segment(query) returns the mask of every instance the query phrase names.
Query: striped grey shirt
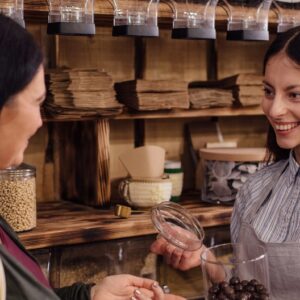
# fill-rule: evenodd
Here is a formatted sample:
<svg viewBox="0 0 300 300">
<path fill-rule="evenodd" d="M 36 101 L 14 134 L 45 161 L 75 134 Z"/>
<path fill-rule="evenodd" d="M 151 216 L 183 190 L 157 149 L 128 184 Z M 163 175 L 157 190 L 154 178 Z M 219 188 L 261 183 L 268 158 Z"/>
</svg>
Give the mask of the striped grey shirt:
<svg viewBox="0 0 300 300">
<path fill-rule="evenodd" d="M 277 183 L 274 187 L 270 199 L 262 205 L 253 219 L 252 224 L 257 235 L 263 242 L 300 242 L 300 177 L 299 166 L 293 156 L 291 151 L 288 161 L 288 166 L 280 177 Z M 240 190 L 237 196 L 233 212 L 231 223 L 231 235 L 233 243 L 237 241 L 239 231 L 242 220 L 247 215 L 255 201 L 259 201 L 259 195 L 267 185 L 274 181 L 274 172 L 285 165 L 288 160 L 283 160 L 263 168 L 248 178 L 246 182 Z"/>
</svg>

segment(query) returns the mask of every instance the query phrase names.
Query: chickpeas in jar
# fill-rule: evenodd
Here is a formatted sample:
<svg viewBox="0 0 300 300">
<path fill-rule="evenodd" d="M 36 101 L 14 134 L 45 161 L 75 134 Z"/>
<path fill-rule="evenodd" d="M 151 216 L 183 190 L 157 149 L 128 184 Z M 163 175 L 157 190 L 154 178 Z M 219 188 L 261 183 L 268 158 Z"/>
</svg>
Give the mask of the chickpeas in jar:
<svg viewBox="0 0 300 300">
<path fill-rule="evenodd" d="M 16 232 L 29 230 L 36 227 L 36 183 L 35 179 L 36 175 L 36 171 L 34 167 L 26 164 L 21 164 L 20 166 L 8 168 L 4 170 L 0 170 L 0 214 L 10 225 Z"/>
</svg>

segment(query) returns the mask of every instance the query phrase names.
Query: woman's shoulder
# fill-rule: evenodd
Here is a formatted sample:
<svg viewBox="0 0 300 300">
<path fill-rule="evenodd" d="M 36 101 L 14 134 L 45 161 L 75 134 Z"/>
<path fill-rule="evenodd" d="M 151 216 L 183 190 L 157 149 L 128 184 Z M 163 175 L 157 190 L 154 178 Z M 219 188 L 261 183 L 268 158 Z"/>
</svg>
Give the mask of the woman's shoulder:
<svg viewBox="0 0 300 300">
<path fill-rule="evenodd" d="M 277 179 L 278 171 L 282 170 L 284 166 L 287 162 L 287 160 L 282 160 L 275 163 L 265 165 L 260 169 L 253 174 L 249 176 L 239 191 L 237 195 L 237 202 L 241 203 L 254 201 L 255 195 L 257 195 L 266 187 Z M 247 201 L 251 198 L 251 201 Z"/>
<path fill-rule="evenodd" d="M 275 163 L 269 164 L 264 166 L 259 170 L 255 173 L 249 176 L 247 180 L 240 189 L 237 194 L 235 204 L 235 212 L 238 211 L 241 215 L 250 208 L 255 202 L 260 200 L 261 194 L 267 186 L 276 180 L 277 180 L 276 175 L 278 171 L 282 170 L 287 161 L 288 160 L 283 160 Z"/>
<path fill-rule="evenodd" d="M 249 176 L 248 180 L 246 181 L 247 185 L 255 185 L 258 183 L 263 184 L 261 183 L 266 183 L 273 180 L 275 177 L 277 173 L 277 171 L 281 170 L 286 164 L 288 160 L 281 160 L 279 161 L 274 163 L 268 164 L 263 165 L 257 172 Z"/>
</svg>

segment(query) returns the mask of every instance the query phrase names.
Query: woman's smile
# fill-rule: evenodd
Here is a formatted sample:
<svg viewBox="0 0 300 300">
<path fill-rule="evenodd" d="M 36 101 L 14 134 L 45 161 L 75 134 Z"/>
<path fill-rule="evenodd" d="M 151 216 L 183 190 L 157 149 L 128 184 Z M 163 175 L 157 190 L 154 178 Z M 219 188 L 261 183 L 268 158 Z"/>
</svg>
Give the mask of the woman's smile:
<svg viewBox="0 0 300 300">
<path fill-rule="evenodd" d="M 294 131 L 298 126 L 299 128 L 300 122 L 275 122 L 277 123 L 273 123 L 273 128 L 274 128 L 276 133 L 283 134 L 288 134 Z"/>
</svg>

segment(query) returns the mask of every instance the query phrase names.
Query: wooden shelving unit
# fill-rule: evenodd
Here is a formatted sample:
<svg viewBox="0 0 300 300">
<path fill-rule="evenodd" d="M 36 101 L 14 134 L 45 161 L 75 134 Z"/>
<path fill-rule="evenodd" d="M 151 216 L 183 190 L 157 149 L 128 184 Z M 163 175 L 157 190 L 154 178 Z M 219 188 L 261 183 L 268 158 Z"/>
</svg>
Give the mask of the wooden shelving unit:
<svg viewBox="0 0 300 300">
<path fill-rule="evenodd" d="M 27 232 L 19 233 L 19 237 L 28 250 L 39 249 L 64 245 L 70 245 L 87 243 L 146 235 L 157 233 L 151 221 L 150 210 L 133 210 L 131 216 L 127 219 L 122 219 L 115 216 L 113 208 L 104 210 L 97 209 L 68 202 L 60 201 L 58 202 L 40 203 L 38 206 L 37 227 L 32 230 Z M 199 198 L 197 199 L 188 199 L 180 203 L 192 214 L 198 218 L 203 227 L 208 227 L 224 225 L 229 225 L 232 211 L 232 206 L 219 206 L 201 203 Z"/>
<path fill-rule="evenodd" d="M 147 212 L 136 212 L 127 220 L 116 218 L 111 210 L 98 210 L 85 206 L 81 206 L 68 202 L 59 201 L 51 203 L 41 203 L 38 207 L 38 221 L 37 228 L 29 232 L 20 233 L 20 238 L 28 249 L 36 249 L 69 244 L 85 243 L 110 239 L 124 238 L 155 233 Z M 125 111 L 121 114 L 105 118 L 116 120 L 134 120 L 134 146 L 142 145 L 145 138 L 145 125 L 143 120 L 150 119 L 166 119 L 245 116 L 259 116 L 263 115 L 261 108 L 257 107 L 231 108 L 216 108 L 196 110 L 178 110 L 154 112 L 133 112 Z M 229 224 L 232 208 L 200 204 L 198 199 L 193 199 L 184 204 L 190 207 L 192 213 L 198 216 L 204 226 L 215 226 Z M 46 0 L 25 0 L 24 7 L 25 20 L 27 24 L 34 23 L 44 24 L 42 30 L 37 31 L 45 41 L 45 27 L 47 23 L 48 7 Z M 101 32 L 101 26 L 106 27 L 104 37 L 113 40 L 106 43 L 108 51 L 114 50 L 115 37 L 111 38 L 107 28 L 112 26 L 113 16 L 113 9 L 108 0 L 95 0 L 95 22 L 98 27 L 96 32 Z M 59 58 L 59 52 L 62 48 L 71 50 L 72 39 L 68 37 L 61 38 L 55 37 L 48 46 L 51 58 L 51 67 L 61 66 L 68 62 L 71 66 L 76 62 L 68 59 L 70 52 L 64 51 Z M 134 57 L 134 71 L 125 73 L 124 69 L 114 70 L 123 73 L 122 76 L 132 76 L 136 78 L 147 69 L 146 58 L 145 44 L 141 39 L 137 39 L 134 45 L 125 42 L 119 45 L 127 45 L 129 50 L 135 53 L 138 58 Z M 51 130 L 49 152 L 55 147 L 54 141 L 63 126 L 68 124 L 62 122 L 96 120 L 103 117 L 88 117 L 79 115 L 70 117 L 44 117 L 45 122 L 61 122 L 58 124 L 47 124 Z M 207 42 L 206 56 L 207 66 L 201 66 L 207 73 L 206 78 L 210 79 L 217 68 L 215 61 L 217 57 L 213 52 L 215 46 L 213 41 Z M 172 12 L 169 6 L 164 3 L 159 3 L 159 27 L 171 29 L 172 24 Z M 227 16 L 222 8 L 218 6 L 216 16 L 216 27 L 218 31 L 226 32 Z M 97 36 L 93 39 L 85 38 L 76 42 L 81 43 L 81 49 L 88 49 L 89 42 L 102 43 Z M 61 163 L 59 153 L 55 152 L 50 159 L 53 166 L 59 167 Z M 80 58 L 88 62 L 101 47 L 100 47 Z M 91 148 L 95 147 L 94 139 L 90 139 L 84 146 Z M 275 16 L 271 15 L 269 24 L 275 28 L 276 21 Z M 157 52 L 161 50 L 155 45 L 147 45 L 148 49 L 152 47 Z M 115 62 L 113 58 L 119 59 L 119 56 L 111 56 L 111 65 Z M 74 171 L 74 164 L 70 163 L 67 167 Z M 169 51 L 170 47 L 166 43 L 165 48 Z M 167 39 L 162 39 L 162 42 L 168 43 Z M 54 174 L 56 181 L 59 173 Z M 202 52 L 198 51 L 196 59 Z M 60 168 L 54 168 L 56 173 Z M 181 73 L 173 71 L 175 75 Z M 199 78 L 203 75 L 199 71 Z M 197 72 L 201 69 L 197 67 Z"/>
</svg>

